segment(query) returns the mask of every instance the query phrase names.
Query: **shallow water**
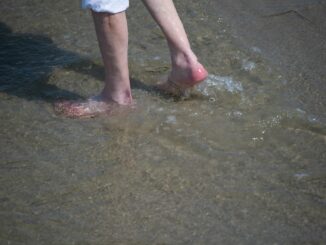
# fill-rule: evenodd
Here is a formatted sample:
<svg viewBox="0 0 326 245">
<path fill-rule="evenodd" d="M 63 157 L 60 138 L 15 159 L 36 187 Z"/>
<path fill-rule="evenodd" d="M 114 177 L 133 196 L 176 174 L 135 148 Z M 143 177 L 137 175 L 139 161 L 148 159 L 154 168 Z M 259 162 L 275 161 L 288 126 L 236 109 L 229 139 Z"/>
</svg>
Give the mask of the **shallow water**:
<svg viewBox="0 0 326 245">
<path fill-rule="evenodd" d="M 305 81 L 294 91 L 288 89 L 288 81 L 260 55 L 260 48 L 242 49 L 236 43 L 226 22 L 204 6 L 209 6 L 209 1 L 176 1 L 194 49 L 210 73 L 208 79 L 183 99 L 177 100 L 159 95 L 151 87 L 169 70 L 169 56 L 161 33 L 139 1 L 133 1 L 128 13 L 130 34 L 130 66 L 134 96 L 137 102 L 137 109 L 123 111 L 110 118 L 105 116 L 89 120 L 71 120 L 53 114 L 52 102 L 62 98 L 84 98 L 98 92 L 102 88 L 103 71 L 90 16 L 79 9 L 77 2 L 56 1 L 50 4 L 40 1 L 6 1 L 2 3 L 0 54 L 0 114 L 1 118 L 0 165 L 1 171 L 0 184 L 0 238 L 1 244 L 309 244 L 322 244 L 326 239 L 326 185 L 325 164 L 326 124 L 324 112 L 314 114 L 300 107 L 300 103 L 293 94 L 312 96 L 320 91 L 306 91 Z"/>
</svg>

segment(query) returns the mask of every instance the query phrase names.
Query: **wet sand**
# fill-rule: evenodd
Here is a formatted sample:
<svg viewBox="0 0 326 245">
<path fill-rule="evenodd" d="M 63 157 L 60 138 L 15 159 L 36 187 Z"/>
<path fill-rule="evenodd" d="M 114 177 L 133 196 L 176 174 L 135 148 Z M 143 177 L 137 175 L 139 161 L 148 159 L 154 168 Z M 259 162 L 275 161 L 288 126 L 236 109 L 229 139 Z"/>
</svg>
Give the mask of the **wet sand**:
<svg viewBox="0 0 326 245">
<path fill-rule="evenodd" d="M 289 90 L 301 90 L 301 94 L 292 94 L 300 102 L 302 107 L 314 113 L 325 113 L 326 95 L 325 97 L 326 85 L 325 81 L 326 75 L 326 18 L 325 14 L 326 8 L 326 0 L 289 0 L 285 1 L 263 0 L 252 0 L 244 2 L 240 1 L 228 1 L 218 0 L 213 3 L 218 14 L 226 19 L 228 24 L 232 25 L 232 31 L 235 36 L 238 43 L 246 48 L 255 47 L 259 47 L 263 57 L 280 70 L 286 76 L 289 81 Z M 304 82 L 305 88 L 300 87 Z"/>
<path fill-rule="evenodd" d="M 53 111 L 52 103 L 60 99 L 85 98 L 98 92 L 103 86 L 103 69 L 90 15 L 80 9 L 78 1 L 71 2 L 63 1 L 47 2 L 36 0 L 8 0 L 0 2 L 0 122 L 0 244 L 269 244 L 323 244 L 326 239 L 326 183 L 325 46 L 325 1 L 294 1 L 250 0 L 245 3 L 239 0 L 175 1 L 189 35 L 192 46 L 210 73 L 209 78 L 182 101 L 157 94 L 151 87 L 169 71 L 169 55 L 162 34 L 139 1 L 132 1 L 128 13 L 130 36 L 130 65 L 133 94 L 138 103 L 135 111 L 123 111 L 112 117 L 101 117 L 88 120 L 74 120 L 58 116 Z"/>
</svg>

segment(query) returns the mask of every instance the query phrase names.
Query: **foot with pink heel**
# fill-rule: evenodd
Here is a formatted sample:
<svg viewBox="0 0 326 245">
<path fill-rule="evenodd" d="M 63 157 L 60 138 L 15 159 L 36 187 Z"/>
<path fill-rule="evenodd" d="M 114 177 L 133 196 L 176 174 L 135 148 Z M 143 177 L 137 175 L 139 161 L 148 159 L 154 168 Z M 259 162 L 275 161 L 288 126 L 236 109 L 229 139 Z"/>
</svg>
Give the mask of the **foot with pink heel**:
<svg viewBox="0 0 326 245">
<path fill-rule="evenodd" d="M 190 65 L 186 65 L 182 67 L 178 67 L 174 66 L 166 82 L 158 84 L 156 87 L 164 93 L 174 96 L 181 96 L 185 95 L 188 90 L 194 87 L 198 84 L 204 81 L 208 77 L 208 73 L 204 67 L 200 63 L 196 62 L 195 64 Z"/>
</svg>

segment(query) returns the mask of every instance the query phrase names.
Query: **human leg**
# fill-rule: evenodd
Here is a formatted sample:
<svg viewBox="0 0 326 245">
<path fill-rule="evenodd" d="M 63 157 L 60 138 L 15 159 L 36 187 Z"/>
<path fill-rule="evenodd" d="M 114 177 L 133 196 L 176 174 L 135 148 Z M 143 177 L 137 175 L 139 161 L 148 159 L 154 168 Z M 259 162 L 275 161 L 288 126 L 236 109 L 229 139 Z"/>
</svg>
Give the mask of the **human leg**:
<svg viewBox="0 0 326 245">
<path fill-rule="evenodd" d="M 105 85 L 101 93 L 97 96 L 91 98 L 83 102 L 69 102 L 57 103 L 56 110 L 70 117 L 87 117 L 102 113 L 109 112 L 116 104 L 121 105 L 129 105 L 132 103 L 132 99 L 130 85 L 128 65 L 128 35 L 127 22 L 125 12 L 121 12 L 116 14 L 112 14 L 105 12 L 98 12 L 92 11 L 97 37 L 104 65 L 105 75 Z"/>
<path fill-rule="evenodd" d="M 171 57 L 172 69 L 167 82 L 159 86 L 164 90 L 176 94 L 180 93 L 180 90 L 184 90 L 197 84 L 205 79 L 208 74 L 204 67 L 199 63 L 196 56 L 192 50 L 184 28 L 176 10 L 172 0 L 142 0 L 155 20 L 162 30 L 167 40 L 170 51 Z"/>
<path fill-rule="evenodd" d="M 127 22 L 125 12 L 117 13 L 119 14 L 98 13 L 93 11 L 92 13 L 100 49 L 104 65 L 105 73 L 105 86 L 101 94 L 104 100 L 111 101 L 124 105 L 132 103 L 129 75 L 128 62 L 128 35 Z"/>
</svg>

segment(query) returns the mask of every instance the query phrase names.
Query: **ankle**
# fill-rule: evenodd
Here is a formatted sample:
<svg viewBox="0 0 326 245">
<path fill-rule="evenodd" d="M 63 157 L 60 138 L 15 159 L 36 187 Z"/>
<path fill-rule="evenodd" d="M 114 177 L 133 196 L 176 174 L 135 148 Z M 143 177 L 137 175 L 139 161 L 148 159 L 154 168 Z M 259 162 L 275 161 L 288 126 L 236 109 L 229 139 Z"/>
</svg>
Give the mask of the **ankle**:
<svg viewBox="0 0 326 245">
<path fill-rule="evenodd" d="M 198 63 L 196 55 L 191 51 L 187 52 L 176 52 L 172 53 L 171 57 L 172 65 L 173 68 L 186 68 L 194 65 Z"/>
<path fill-rule="evenodd" d="M 127 105 L 131 104 L 133 99 L 132 100 L 131 92 L 130 90 L 126 90 L 118 93 L 116 92 L 111 93 L 113 92 L 108 93 L 104 91 L 102 91 L 101 95 L 104 100 L 109 102 L 113 102 L 112 101 L 120 105 Z"/>
<path fill-rule="evenodd" d="M 196 56 L 192 53 L 190 53 L 190 55 L 181 54 L 173 60 L 172 67 L 172 69 L 169 75 L 169 80 L 180 84 L 182 83 L 185 84 L 192 86 L 198 82 L 203 80 L 207 77 L 208 73 L 201 63 L 199 63 Z"/>
<path fill-rule="evenodd" d="M 123 105 L 127 105 L 132 103 L 132 99 L 131 90 L 129 86 L 120 86 L 117 88 L 111 88 L 107 86 L 105 86 L 101 93 L 102 98 L 107 101 L 112 101 L 117 103 L 118 104 Z"/>
</svg>

